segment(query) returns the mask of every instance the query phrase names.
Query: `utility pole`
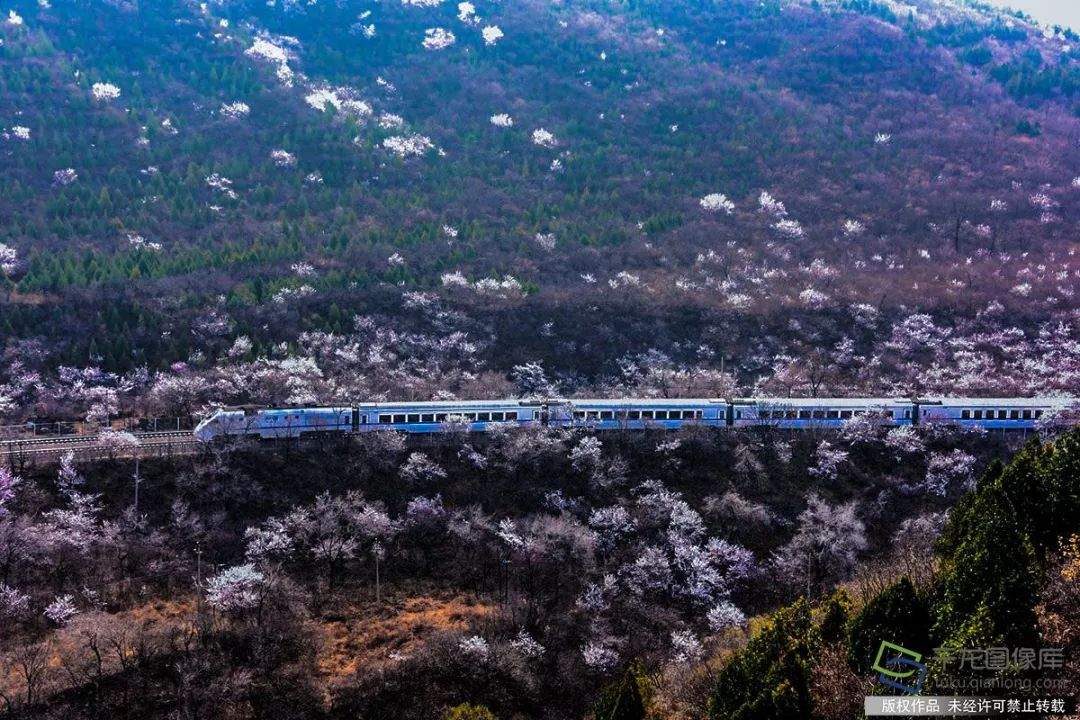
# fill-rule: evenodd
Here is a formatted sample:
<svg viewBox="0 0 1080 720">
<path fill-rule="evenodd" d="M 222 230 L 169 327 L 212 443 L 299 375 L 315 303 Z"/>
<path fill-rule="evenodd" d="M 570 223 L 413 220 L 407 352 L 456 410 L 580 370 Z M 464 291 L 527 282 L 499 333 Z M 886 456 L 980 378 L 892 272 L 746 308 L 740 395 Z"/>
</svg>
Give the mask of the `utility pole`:
<svg viewBox="0 0 1080 720">
<path fill-rule="evenodd" d="M 136 518 L 138 514 L 139 494 L 139 487 L 141 483 L 140 472 L 140 458 L 137 454 L 136 459 L 135 470 L 133 478 L 134 484 L 134 507 Z"/>
<path fill-rule="evenodd" d="M 376 541 L 372 547 L 372 552 L 375 562 L 376 599 L 377 603 L 381 603 L 380 563 L 380 562 L 385 556 L 385 550 L 383 546 L 380 542 Z"/>
<path fill-rule="evenodd" d="M 196 540 L 195 552 L 197 559 L 197 572 L 196 579 L 197 601 L 197 610 L 201 615 L 202 605 L 201 572 L 201 556 L 202 558 L 201 542 Z"/>
</svg>

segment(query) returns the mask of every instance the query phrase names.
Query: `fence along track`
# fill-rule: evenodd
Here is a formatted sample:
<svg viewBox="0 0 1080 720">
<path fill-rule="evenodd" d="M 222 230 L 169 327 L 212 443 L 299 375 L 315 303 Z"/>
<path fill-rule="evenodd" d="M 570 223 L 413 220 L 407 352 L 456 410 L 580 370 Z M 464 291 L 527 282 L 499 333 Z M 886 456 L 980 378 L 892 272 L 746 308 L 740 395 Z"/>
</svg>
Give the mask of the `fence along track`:
<svg viewBox="0 0 1080 720">
<path fill-rule="evenodd" d="M 191 452 L 201 445 L 190 431 L 133 432 L 140 444 L 126 451 L 116 452 L 100 444 L 100 435 L 73 435 L 53 437 L 38 437 L 0 440 L 0 458 L 11 461 L 50 460 L 71 452 L 82 458 L 135 457 L 167 456 L 174 453 Z"/>
</svg>

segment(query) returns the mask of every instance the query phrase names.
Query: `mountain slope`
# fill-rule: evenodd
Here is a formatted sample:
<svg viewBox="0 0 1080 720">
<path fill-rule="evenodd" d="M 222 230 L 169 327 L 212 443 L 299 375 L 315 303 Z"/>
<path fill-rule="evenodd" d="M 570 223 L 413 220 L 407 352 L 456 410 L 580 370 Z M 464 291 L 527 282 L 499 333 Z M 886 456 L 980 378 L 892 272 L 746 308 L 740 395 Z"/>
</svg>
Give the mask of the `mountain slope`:
<svg viewBox="0 0 1080 720">
<path fill-rule="evenodd" d="M 980 321 L 980 336 L 1016 326 L 1032 344 L 1040 331 L 1075 320 L 1080 176 L 1080 56 L 1073 39 L 989 9 L 940 3 L 600 2 L 441 3 L 431 0 L 368 2 L 81 2 L 13 3 L 0 48 L 1 242 L 19 253 L 1 332 L 18 358 L 21 339 L 40 338 L 41 370 L 63 363 L 160 368 L 180 359 L 211 367 L 241 337 L 250 339 L 249 360 L 306 331 L 352 332 L 354 314 L 376 315 L 402 332 L 429 332 L 431 320 L 401 293 L 434 292 L 459 315 L 435 321 L 435 333 L 465 332 L 485 350 L 475 369 L 505 370 L 536 358 L 580 384 L 617 376 L 619 357 L 655 348 L 683 364 L 709 368 L 724 356 L 746 385 L 769 375 L 779 356 L 825 352 L 846 341 L 869 358 L 882 355 L 896 324 L 920 310 L 946 324 Z M 850 308 L 867 303 L 885 320 L 861 329 Z M 897 388 L 912 385 L 911 368 L 879 373 Z"/>
</svg>

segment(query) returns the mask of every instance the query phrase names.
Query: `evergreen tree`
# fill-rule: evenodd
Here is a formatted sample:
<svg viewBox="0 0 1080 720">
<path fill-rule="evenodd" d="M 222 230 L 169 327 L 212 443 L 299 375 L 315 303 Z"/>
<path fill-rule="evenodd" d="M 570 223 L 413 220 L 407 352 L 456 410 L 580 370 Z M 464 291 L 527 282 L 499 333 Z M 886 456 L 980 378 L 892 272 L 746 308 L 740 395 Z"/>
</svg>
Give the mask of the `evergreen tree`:
<svg viewBox="0 0 1080 720">
<path fill-rule="evenodd" d="M 639 667 L 633 665 L 623 675 L 618 682 L 611 685 L 602 693 L 594 711 L 594 720 L 645 720 L 645 703 L 642 688 L 645 683 L 645 678 Z"/>
<path fill-rule="evenodd" d="M 485 706 L 466 703 L 451 708 L 444 717 L 447 720 L 497 720 L 496 716 Z"/>
<path fill-rule="evenodd" d="M 864 674 L 869 672 L 882 641 L 888 641 L 927 656 L 933 647 L 929 632 L 931 624 L 930 610 L 927 600 L 918 593 L 908 578 L 904 577 L 871 599 L 849 623 L 847 630 L 848 660 L 853 669 Z"/>
<path fill-rule="evenodd" d="M 812 707 L 810 680 L 814 658 L 820 639 L 812 622 L 810 607 L 804 598 L 772 614 L 761 630 L 750 640 L 745 648 L 734 655 L 720 673 L 709 703 L 709 720 L 797 720 L 811 717 Z"/>
</svg>

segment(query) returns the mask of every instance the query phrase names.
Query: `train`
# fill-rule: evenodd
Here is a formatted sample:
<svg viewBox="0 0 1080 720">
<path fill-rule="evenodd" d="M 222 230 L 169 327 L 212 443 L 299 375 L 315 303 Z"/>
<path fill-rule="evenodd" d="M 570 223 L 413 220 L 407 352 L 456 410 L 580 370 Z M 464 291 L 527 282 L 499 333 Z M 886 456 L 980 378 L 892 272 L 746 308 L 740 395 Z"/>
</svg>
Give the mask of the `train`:
<svg viewBox="0 0 1080 720">
<path fill-rule="evenodd" d="M 843 424 L 863 416 L 879 425 L 891 427 L 937 423 L 961 427 L 1010 430 L 1034 430 L 1041 419 L 1052 413 L 1080 414 L 1080 401 L 1074 398 L 1049 397 L 1041 398 L 768 398 L 514 399 L 411 402 L 384 402 L 318 407 L 263 408 L 259 407 L 218 407 L 195 427 L 195 438 L 208 443 L 220 438 L 247 436 L 270 440 L 322 433 L 356 433 L 387 430 L 409 433 L 439 433 L 456 429 L 480 433 L 508 426 L 543 426 L 605 430 L 676 429 L 690 424 L 719 427 L 771 426 L 782 430 L 840 428 Z"/>
</svg>

